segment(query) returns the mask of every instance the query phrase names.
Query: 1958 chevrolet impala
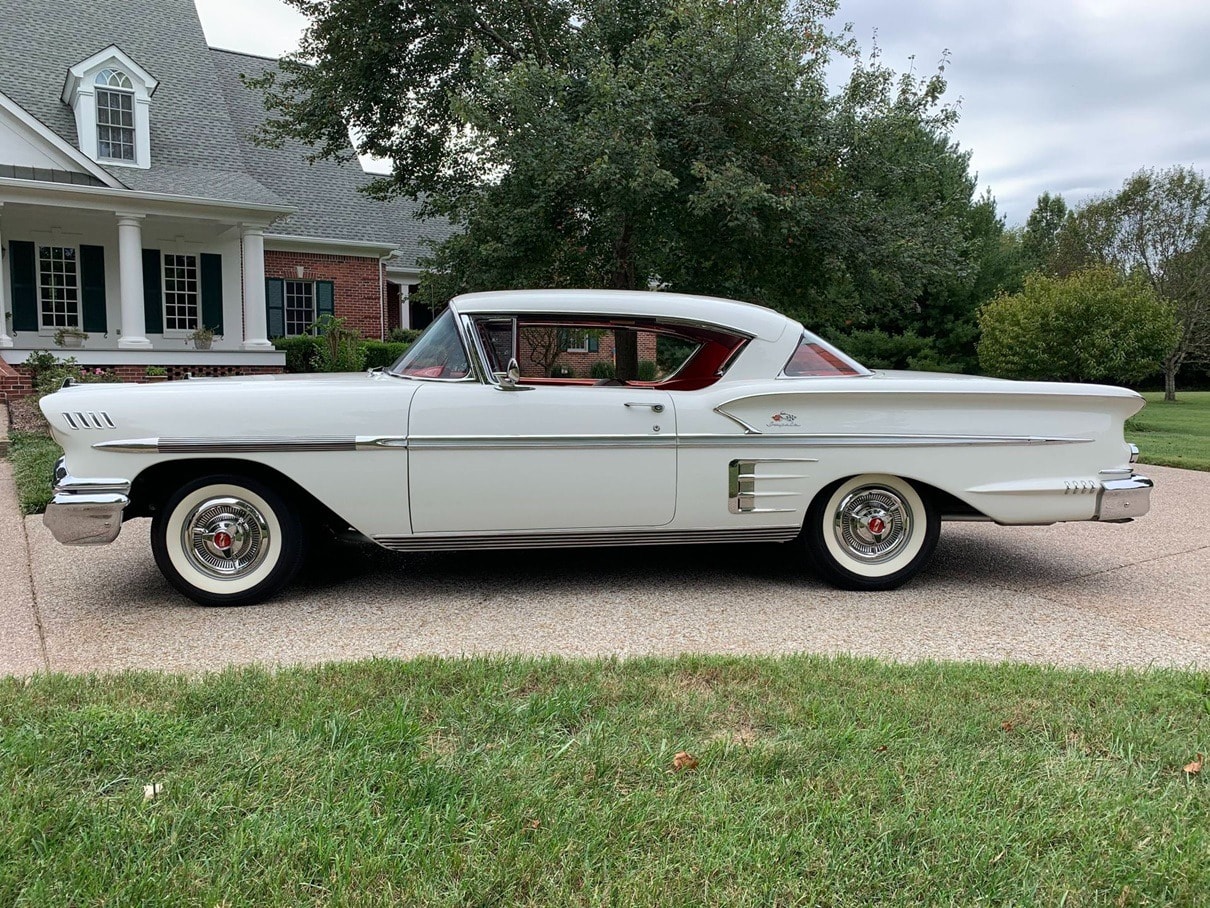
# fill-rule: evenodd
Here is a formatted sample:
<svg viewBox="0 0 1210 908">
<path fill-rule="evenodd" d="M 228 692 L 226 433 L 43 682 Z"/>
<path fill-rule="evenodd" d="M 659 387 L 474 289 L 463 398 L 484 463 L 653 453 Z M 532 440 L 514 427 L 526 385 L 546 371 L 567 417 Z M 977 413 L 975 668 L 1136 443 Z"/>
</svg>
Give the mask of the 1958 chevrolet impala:
<svg viewBox="0 0 1210 908">
<path fill-rule="evenodd" d="M 785 542 L 797 547 L 829 582 L 851 590 L 890 590 L 917 573 L 932 556 L 942 520 L 990 520 L 1005 526 L 1080 521 L 1124 522 L 1148 512 L 1151 481 L 1131 470 L 1137 452 L 1123 440 L 1123 422 L 1143 405 L 1139 395 L 1121 388 L 870 371 L 781 314 L 748 303 L 670 294 L 593 291 L 516 291 L 459 296 L 392 368 L 360 374 L 191 380 L 157 385 L 73 385 L 44 398 L 41 406 L 65 452 L 44 522 L 62 544 L 104 544 L 115 539 L 125 518 L 150 516 L 154 559 L 175 588 L 203 605 L 246 604 L 264 599 L 292 580 L 319 528 L 351 529 L 386 548 L 402 551 L 736 542 Z M 551 377 L 549 349 L 609 350 L 617 348 L 617 378 Z M 638 381 L 636 349 L 658 350 L 664 373 Z"/>
</svg>

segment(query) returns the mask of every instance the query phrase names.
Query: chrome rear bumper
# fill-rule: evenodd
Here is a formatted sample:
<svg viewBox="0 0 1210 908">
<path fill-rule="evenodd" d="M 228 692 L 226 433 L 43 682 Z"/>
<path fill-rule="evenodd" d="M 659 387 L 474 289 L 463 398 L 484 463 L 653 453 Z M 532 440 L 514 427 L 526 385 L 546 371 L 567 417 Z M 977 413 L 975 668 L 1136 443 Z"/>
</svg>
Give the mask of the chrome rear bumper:
<svg viewBox="0 0 1210 908">
<path fill-rule="evenodd" d="M 1121 479 L 1103 480 L 1098 497 L 1095 519 L 1104 522 L 1126 522 L 1148 513 L 1150 506 L 1150 494 L 1154 484 L 1149 478 L 1131 472 L 1130 476 Z"/>
<path fill-rule="evenodd" d="M 129 504 L 130 482 L 122 479 L 84 479 L 71 477 L 61 457 L 54 470 L 54 495 L 44 514 L 43 522 L 58 542 L 70 545 L 98 545 L 111 543 L 120 533 L 123 511 Z"/>
</svg>

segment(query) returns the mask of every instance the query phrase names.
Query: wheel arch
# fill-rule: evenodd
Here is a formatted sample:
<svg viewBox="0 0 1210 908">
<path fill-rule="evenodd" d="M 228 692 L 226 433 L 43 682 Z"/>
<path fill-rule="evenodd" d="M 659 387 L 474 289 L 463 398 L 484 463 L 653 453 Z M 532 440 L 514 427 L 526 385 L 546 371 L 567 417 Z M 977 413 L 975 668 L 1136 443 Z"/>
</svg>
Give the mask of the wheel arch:
<svg viewBox="0 0 1210 908">
<path fill-rule="evenodd" d="M 175 490 L 184 484 L 207 475 L 230 474 L 245 476 L 269 485 L 290 500 L 291 504 L 297 507 L 306 521 L 317 522 L 340 529 L 349 528 L 349 523 L 302 486 L 281 471 L 260 462 L 235 458 L 191 458 L 161 462 L 149 466 L 138 474 L 131 483 L 130 502 L 122 518 L 153 516 Z"/>
<path fill-rule="evenodd" d="M 877 472 L 897 477 L 910 483 L 922 497 L 928 498 L 936 510 L 941 520 L 992 520 L 988 516 L 954 494 L 915 476 L 883 469 Z M 818 490 L 809 502 L 803 512 L 804 526 L 812 504 L 823 495 L 830 494 L 830 490 L 858 476 L 867 474 L 872 471 L 863 471 L 844 475 L 831 480 Z"/>
</svg>

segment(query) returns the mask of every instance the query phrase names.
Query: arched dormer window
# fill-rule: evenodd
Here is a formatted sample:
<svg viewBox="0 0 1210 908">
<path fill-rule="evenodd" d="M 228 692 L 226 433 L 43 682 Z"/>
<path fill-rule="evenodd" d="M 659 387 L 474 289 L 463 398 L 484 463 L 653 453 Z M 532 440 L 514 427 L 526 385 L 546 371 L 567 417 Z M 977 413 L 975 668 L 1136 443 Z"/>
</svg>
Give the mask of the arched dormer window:
<svg viewBox="0 0 1210 908">
<path fill-rule="evenodd" d="M 100 160 L 135 162 L 136 158 L 136 139 L 133 86 L 129 77 L 121 70 L 106 68 L 97 74 L 94 80 L 97 127 L 97 153 Z"/>
<path fill-rule="evenodd" d="M 75 116 L 80 151 L 94 160 L 109 165 L 143 168 L 151 167 L 150 121 L 151 98 L 159 82 L 154 77 L 115 44 L 70 67 L 61 98 L 71 107 Z"/>
</svg>

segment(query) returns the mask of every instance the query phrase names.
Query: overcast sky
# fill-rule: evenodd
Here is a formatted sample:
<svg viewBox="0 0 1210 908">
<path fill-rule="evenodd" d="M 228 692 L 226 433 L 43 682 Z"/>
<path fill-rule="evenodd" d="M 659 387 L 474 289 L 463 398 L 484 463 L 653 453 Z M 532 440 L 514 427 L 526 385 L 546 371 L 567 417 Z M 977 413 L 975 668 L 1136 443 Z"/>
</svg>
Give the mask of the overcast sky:
<svg viewBox="0 0 1210 908">
<path fill-rule="evenodd" d="M 843 0 L 836 25 L 851 22 L 860 45 L 868 51 L 876 35 L 885 63 L 899 72 L 914 64 L 919 73 L 931 73 L 945 50 L 950 52 L 948 100 L 960 102 L 960 120 L 954 137 L 973 154 L 972 164 L 982 188 L 989 186 L 1009 224 L 1022 224 L 1042 191 L 1061 192 L 1071 204 L 1096 193 L 1116 190 L 1131 173 L 1143 166 L 1189 165 L 1204 171 L 1210 159 L 1210 4 L 1201 0 L 955 0 Z M 274 57 L 294 48 L 305 21 L 279 0 L 196 0 L 203 26 L 212 46 Z"/>
</svg>

